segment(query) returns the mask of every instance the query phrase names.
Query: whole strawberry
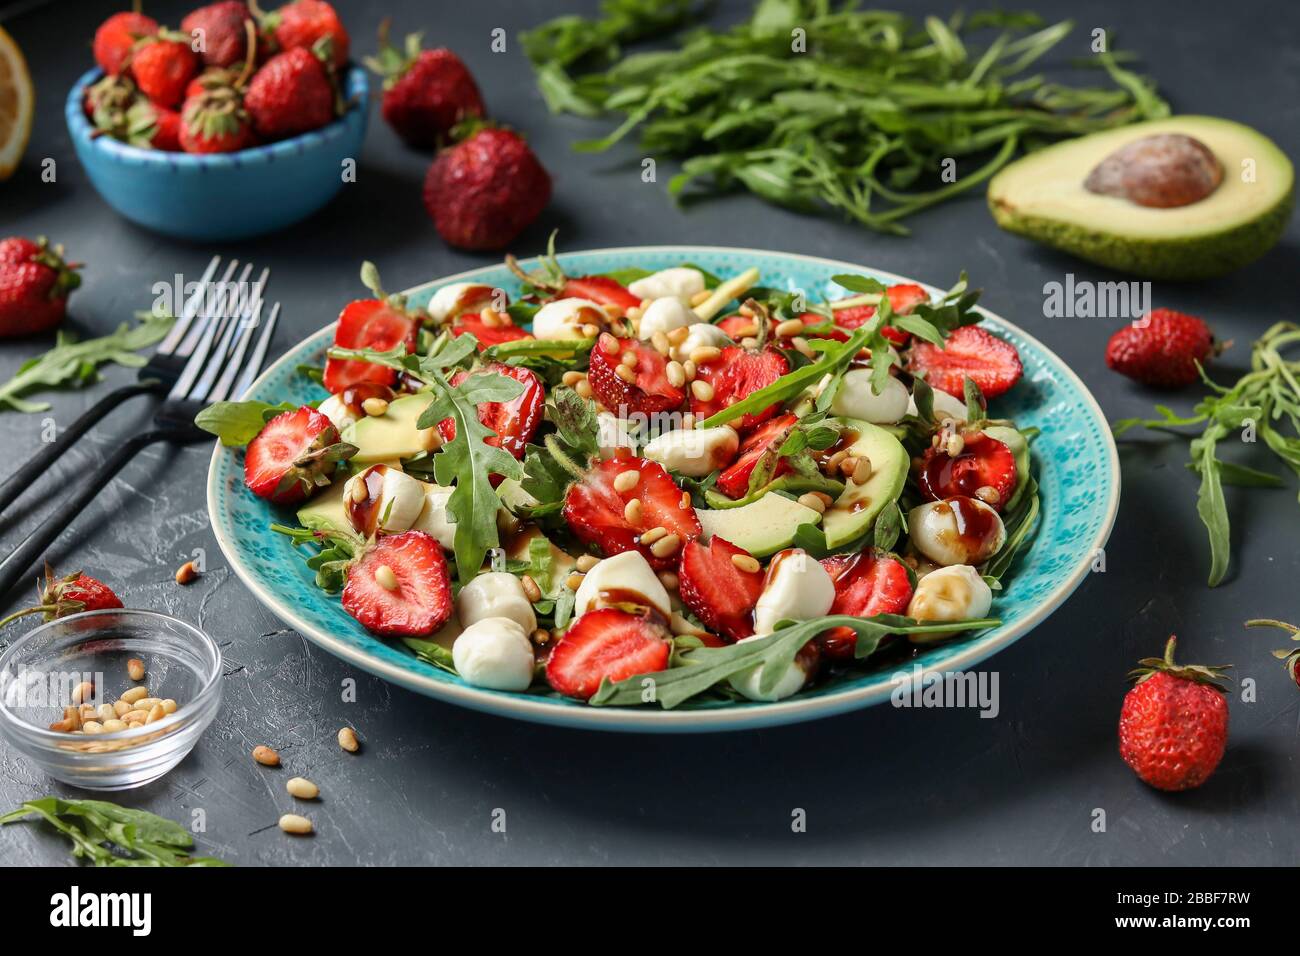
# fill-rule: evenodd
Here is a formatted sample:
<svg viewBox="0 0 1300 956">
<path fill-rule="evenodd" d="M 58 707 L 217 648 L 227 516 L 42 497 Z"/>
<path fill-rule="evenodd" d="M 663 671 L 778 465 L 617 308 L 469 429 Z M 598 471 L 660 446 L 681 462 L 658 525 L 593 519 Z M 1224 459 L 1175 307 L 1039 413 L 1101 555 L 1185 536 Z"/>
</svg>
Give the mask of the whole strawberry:
<svg viewBox="0 0 1300 956">
<path fill-rule="evenodd" d="M 251 12 L 242 0 L 222 0 L 193 10 L 181 22 L 181 31 L 196 40 L 201 38 L 200 53 L 202 61 L 208 67 L 227 67 L 244 59 L 247 42 L 246 25 L 253 22 Z"/>
<path fill-rule="evenodd" d="M 1169 638 L 1163 658 L 1144 658 L 1130 676 L 1138 681 L 1124 698 L 1119 725 L 1119 747 L 1122 758 L 1144 782 L 1160 790 L 1179 791 L 1198 787 L 1215 771 L 1226 749 L 1229 716 L 1224 687 L 1220 684 L 1224 667 L 1174 664 L 1175 636 Z"/>
<path fill-rule="evenodd" d="M 0 337 L 15 337 L 39 333 L 57 326 L 65 316 L 67 299 L 71 291 L 79 286 L 80 278 L 75 271 L 79 265 L 64 263 L 61 247 L 50 247 L 44 238 L 35 242 L 19 237 L 0 240 Z"/>
<path fill-rule="evenodd" d="M 1216 351 L 1213 336 L 1206 324 L 1198 318 L 1168 309 L 1152 309 L 1144 318 L 1119 330 L 1109 340 L 1106 352 L 1106 362 L 1109 368 L 1145 384 L 1160 387 L 1182 387 L 1193 383 L 1199 378 L 1197 363 L 1204 364 Z"/>
<path fill-rule="evenodd" d="M 415 148 L 433 148 L 449 141 L 452 128 L 467 118 L 481 118 L 486 111 L 474 77 L 456 54 L 447 49 L 420 50 L 421 34 L 407 35 L 404 50 L 400 51 L 388 42 L 388 21 L 384 20 L 380 28 L 378 56 L 365 59 L 365 63 L 370 69 L 384 78 L 383 117 L 404 141 Z"/>
<path fill-rule="evenodd" d="M 163 107 L 174 108 L 182 102 L 188 85 L 199 69 L 199 59 L 191 49 L 188 40 L 176 39 L 177 34 L 163 33 L 140 41 L 132 55 L 131 71 L 140 90 L 153 102 Z"/>
<path fill-rule="evenodd" d="M 329 123 L 335 116 L 335 92 L 324 64 L 309 49 L 295 48 L 274 56 L 254 74 L 243 100 L 258 135 L 267 140 L 279 139 L 316 129 Z"/>
<path fill-rule="evenodd" d="M 52 568 L 46 563 L 45 570 L 45 582 L 39 591 L 39 601 L 37 605 L 20 610 L 0 620 L 0 628 L 18 618 L 40 612 L 47 621 L 86 611 L 123 608 L 123 604 L 116 594 L 104 583 L 81 572 L 74 572 L 56 580 Z"/>
<path fill-rule="evenodd" d="M 350 49 L 350 38 L 337 13 L 330 4 L 321 0 L 296 0 L 279 8 L 263 18 L 263 29 L 270 33 L 281 50 L 300 49 L 310 50 L 323 40 L 327 41 L 332 63 L 339 67 L 348 61 Z"/>
<path fill-rule="evenodd" d="M 159 24 L 151 18 L 136 12 L 127 11 L 114 14 L 106 19 L 96 31 L 93 42 L 93 54 L 96 62 L 108 75 L 119 75 L 127 64 L 136 43 L 140 38 L 155 35 L 159 29 Z"/>
<path fill-rule="evenodd" d="M 182 108 L 179 140 L 181 148 L 188 153 L 209 153 L 232 152 L 250 147 L 257 142 L 250 117 L 244 105 L 243 98 L 238 89 L 230 86 L 218 86 L 212 89 L 187 98 Z"/>
<path fill-rule="evenodd" d="M 525 141 L 512 131 L 485 127 L 458 144 L 439 153 L 426 174 L 423 192 L 424 204 L 440 235 L 452 246 L 470 250 L 497 250 L 507 246 L 538 217 L 549 201 L 552 189 L 550 176 Z"/>
</svg>

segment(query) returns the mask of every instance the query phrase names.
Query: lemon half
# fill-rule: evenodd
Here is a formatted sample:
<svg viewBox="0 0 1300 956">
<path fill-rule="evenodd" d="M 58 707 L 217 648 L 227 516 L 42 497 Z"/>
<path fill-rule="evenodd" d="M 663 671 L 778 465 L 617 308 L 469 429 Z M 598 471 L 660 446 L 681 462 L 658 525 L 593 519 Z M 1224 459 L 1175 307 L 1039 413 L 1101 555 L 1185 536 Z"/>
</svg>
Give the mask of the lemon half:
<svg viewBox="0 0 1300 956">
<path fill-rule="evenodd" d="M 34 113 L 34 90 L 26 62 L 19 47 L 8 33 L 0 26 L 0 182 L 10 177 L 20 161 L 30 136 Z"/>
</svg>

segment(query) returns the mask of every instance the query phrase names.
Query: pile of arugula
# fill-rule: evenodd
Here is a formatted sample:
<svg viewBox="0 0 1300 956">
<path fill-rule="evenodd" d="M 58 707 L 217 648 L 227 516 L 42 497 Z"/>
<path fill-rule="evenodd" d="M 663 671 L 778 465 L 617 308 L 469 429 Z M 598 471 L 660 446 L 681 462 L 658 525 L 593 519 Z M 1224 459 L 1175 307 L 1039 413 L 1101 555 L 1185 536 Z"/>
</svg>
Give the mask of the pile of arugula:
<svg viewBox="0 0 1300 956">
<path fill-rule="evenodd" d="M 0 825 L 36 818 L 43 819 L 71 841 L 73 856 L 103 867 L 224 867 L 227 863 L 215 858 L 190 856 L 194 841 L 191 834 L 175 822 L 148 812 L 124 807 L 105 801 L 85 799 L 65 799 L 52 796 L 24 802 L 20 807 L 0 817 Z"/>
<path fill-rule="evenodd" d="M 746 189 L 768 201 L 802 210 L 834 209 L 872 229 L 903 235 L 902 218 L 972 189 L 992 176 L 1021 150 L 1170 113 L 1150 83 L 1120 66 L 1125 57 L 1107 51 L 1077 65 L 1104 68 L 1115 86 L 1087 87 L 1057 83 L 1029 71 L 1071 32 L 1072 22 L 1048 25 L 1035 14 L 992 11 L 926 18 L 920 27 L 898 12 L 859 9 L 827 0 L 759 0 L 750 20 L 724 31 L 701 27 L 680 36 L 675 48 L 624 55 L 621 45 L 669 33 L 703 16 L 710 5 L 689 0 L 603 0 L 600 19 L 563 16 L 522 34 L 521 41 L 536 70 L 539 87 L 551 111 L 593 117 L 621 113 L 623 121 L 605 138 L 575 144 L 582 151 L 602 152 L 639 129 L 642 149 L 682 160 L 682 170 L 669 184 L 672 195 Z M 973 43 L 980 31 L 998 31 L 980 48 Z M 958 163 L 956 180 L 944 177 L 948 160 Z"/>
</svg>

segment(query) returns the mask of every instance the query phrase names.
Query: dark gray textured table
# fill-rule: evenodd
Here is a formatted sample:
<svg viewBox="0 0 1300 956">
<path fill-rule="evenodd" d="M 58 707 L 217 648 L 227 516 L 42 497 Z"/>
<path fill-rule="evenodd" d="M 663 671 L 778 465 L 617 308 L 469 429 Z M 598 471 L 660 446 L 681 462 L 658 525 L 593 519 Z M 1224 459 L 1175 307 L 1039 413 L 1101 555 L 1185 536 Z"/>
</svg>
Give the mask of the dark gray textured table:
<svg viewBox="0 0 1300 956">
<path fill-rule="evenodd" d="M 227 671 L 223 713 L 190 757 L 162 781 L 120 799 L 186 822 L 195 807 L 207 812 L 203 849 L 240 864 L 817 863 L 1295 864 L 1300 857 L 1297 739 L 1300 694 L 1268 652 L 1281 639 L 1240 627 L 1251 615 L 1298 619 L 1296 531 L 1300 517 L 1293 491 L 1229 493 L 1235 561 L 1232 578 L 1216 591 L 1205 588 L 1206 546 L 1182 443 L 1146 440 L 1122 447 L 1123 499 L 1104 574 L 1093 574 L 1050 621 L 987 665 L 1001 673 L 1001 716 L 983 721 L 974 711 L 874 709 L 817 723 L 732 735 L 653 737 L 550 729 L 463 711 L 387 685 L 339 662 L 281 625 L 224 567 L 206 520 L 203 491 L 209 448 L 150 452 L 124 471 L 59 541 L 50 559 L 109 578 L 128 604 L 172 612 L 208 629 L 223 644 Z M 943 285 L 964 267 L 985 291 L 984 303 L 1039 337 L 1074 366 L 1112 418 L 1144 413 L 1159 398 L 1106 371 L 1102 351 L 1115 321 L 1043 318 L 1043 283 L 1107 274 L 997 231 L 976 196 L 915 218 L 912 239 L 885 238 L 833 220 L 796 216 L 742 196 L 681 211 L 666 201 L 662 185 L 641 183 L 635 148 L 601 158 L 573 155 L 566 144 L 597 129 L 581 119 L 548 119 L 513 39 L 517 30 L 572 4 L 529 2 L 461 4 L 390 1 L 397 32 L 420 28 L 467 59 L 496 118 L 524 130 L 556 178 L 555 201 L 516 250 L 532 253 L 558 225 L 563 249 L 669 242 L 754 246 L 854 260 Z M 318 216 L 280 235 L 214 250 L 153 236 L 117 218 L 94 193 L 75 160 L 61 116 L 66 89 L 89 64 L 89 36 L 116 3 L 65 3 L 36 8 L 4 24 L 25 49 L 37 82 L 39 115 L 23 169 L 0 189 L 0 233 L 53 236 L 88 266 L 70 312 L 76 329 L 99 334 L 152 301 L 151 284 L 178 271 L 194 277 L 215 250 L 272 266 L 271 296 L 285 303 L 280 348 L 326 323 L 358 292 L 358 262 L 372 258 L 395 289 L 491 261 L 445 248 L 422 211 L 418 192 L 427 158 L 403 149 L 375 112 L 357 182 Z M 1081 54 L 1093 26 L 1117 28 L 1122 45 L 1141 51 L 1176 109 L 1235 118 L 1264 130 L 1292 157 L 1300 156 L 1300 62 L 1296 14 L 1288 3 L 1066 3 L 1042 1 L 1045 16 L 1077 18 L 1073 52 Z M 1116 756 L 1115 729 L 1126 669 L 1174 630 L 1188 659 L 1230 663 L 1258 685 L 1254 704 L 1233 696 L 1231 746 L 1218 774 L 1200 791 L 1169 797 L 1143 787 Z M 1223 364 L 1241 367 L 1250 341 L 1273 320 L 1294 315 L 1300 260 L 1300 227 L 1293 223 L 1281 246 L 1261 262 L 1214 284 L 1155 286 L 1155 302 L 1199 314 L 1238 345 Z M 65 488 L 146 417 L 142 401 L 117 412 L 4 519 L 0 550 L 17 543 Z M 290 773 L 307 774 L 323 788 L 313 839 L 292 839 L 275 829 Z M 0 829 L 0 863 L 65 863 L 65 845 L 45 829 Z M 0 744 L 0 808 L 62 789 Z M 5 471 L 38 441 L 42 417 L 0 412 Z M 378 13 L 362 2 L 340 2 L 357 53 L 369 53 Z M 53 396 L 55 421 L 66 425 L 110 384 Z M 211 569 L 184 590 L 171 577 L 195 548 L 206 548 Z M 366 748 L 355 758 L 338 750 L 333 735 L 347 721 L 362 731 Z M 7 376 L 39 343 L 0 343 L 0 375 Z M 289 770 L 265 771 L 248 757 L 258 742 L 278 747 Z M 147 12 L 173 24 L 190 4 L 154 2 Z M 492 27 L 510 32 L 508 53 L 489 52 Z M 56 159 L 57 183 L 40 183 L 39 162 Z M 358 679 L 358 702 L 342 703 L 345 679 Z M 807 832 L 791 832 L 794 809 L 806 810 Z M 1106 810 L 1106 833 L 1092 832 L 1095 808 Z M 954 5 L 905 3 L 918 15 Z M 491 827 L 496 810 L 505 810 L 505 833 Z"/>
</svg>

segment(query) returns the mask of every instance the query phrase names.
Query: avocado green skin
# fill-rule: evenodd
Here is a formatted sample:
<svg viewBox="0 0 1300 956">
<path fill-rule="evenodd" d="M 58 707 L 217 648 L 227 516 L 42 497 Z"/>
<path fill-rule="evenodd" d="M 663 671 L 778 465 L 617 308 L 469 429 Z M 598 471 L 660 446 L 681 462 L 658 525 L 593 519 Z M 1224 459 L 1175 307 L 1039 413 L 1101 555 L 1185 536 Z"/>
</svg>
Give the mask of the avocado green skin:
<svg viewBox="0 0 1300 956">
<path fill-rule="evenodd" d="M 1133 239 L 1046 218 L 1021 216 L 989 199 L 989 206 L 995 220 L 1001 228 L 1119 271 L 1151 279 L 1186 280 L 1222 276 L 1257 259 L 1277 243 L 1290 218 L 1294 199 L 1294 186 L 1263 216 L 1216 234 L 1187 238 Z"/>
</svg>

